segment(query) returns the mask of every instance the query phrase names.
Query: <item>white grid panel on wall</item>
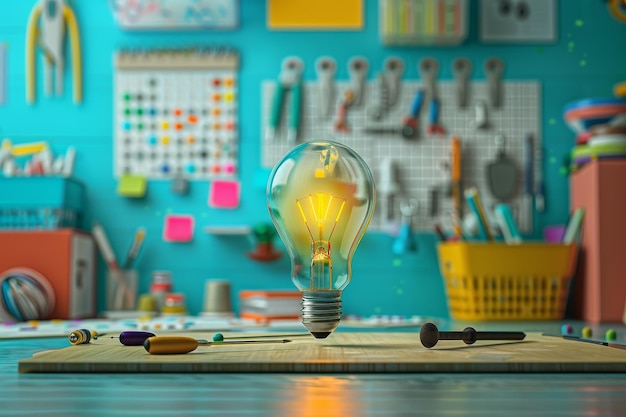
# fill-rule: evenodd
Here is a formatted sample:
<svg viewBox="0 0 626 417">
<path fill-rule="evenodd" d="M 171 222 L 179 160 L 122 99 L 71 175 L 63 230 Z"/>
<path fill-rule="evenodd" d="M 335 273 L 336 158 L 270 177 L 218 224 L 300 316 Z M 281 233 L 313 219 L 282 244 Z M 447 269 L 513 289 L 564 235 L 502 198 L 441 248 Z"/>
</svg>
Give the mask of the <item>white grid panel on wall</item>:
<svg viewBox="0 0 626 417">
<path fill-rule="evenodd" d="M 180 177 L 196 180 L 219 178 L 237 178 L 239 173 L 238 160 L 238 55 L 235 51 L 208 48 L 200 49 L 162 51 L 158 50 L 134 51 L 120 51 L 115 55 L 116 63 L 114 82 L 114 173 L 117 178 L 125 174 L 141 176 L 151 179 L 168 179 Z"/>
<path fill-rule="evenodd" d="M 416 230 L 431 230 L 436 221 L 447 229 L 451 228 L 450 215 L 454 207 L 449 194 L 450 162 L 451 138 L 454 134 L 460 138 L 462 146 L 462 187 L 477 186 L 484 206 L 489 210 L 500 202 L 490 193 L 486 167 L 497 159 L 499 147 L 496 142 L 497 134 L 505 137 L 505 155 L 515 162 L 517 174 L 517 191 L 508 202 L 516 218 L 520 212 L 523 178 L 523 150 L 524 136 L 533 133 L 535 150 L 541 148 L 540 116 L 541 90 L 538 81 L 504 81 L 501 85 L 501 104 L 497 108 L 490 106 L 488 83 L 480 81 L 470 82 L 468 104 L 464 109 L 457 106 L 456 85 L 453 81 L 439 81 L 437 86 L 440 108 L 439 121 L 446 131 L 445 135 L 427 134 L 429 100 L 424 100 L 419 117 L 419 132 L 416 138 L 406 139 L 398 133 L 368 134 L 365 127 L 378 127 L 392 131 L 401 127 L 403 119 L 407 116 L 416 92 L 424 86 L 419 81 L 403 80 L 399 97 L 380 122 L 373 123 L 367 109 L 378 104 L 380 95 L 376 80 L 366 82 L 362 105 L 349 107 L 347 114 L 348 132 L 334 131 L 336 115 L 321 117 L 319 87 L 315 82 L 303 82 L 301 121 L 297 143 L 315 140 L 332 140 L 346 144 L 359 153 L 371 168 L 376 182 L 380 180 L 382 160 L 391 158 L 396 169 L 396 177 L 401 189 L 390 206 L 394 220 L 400 220 L 399 200 L 415 199 L 419 204 L 418 210 L 411 220 Z M 261 162 L 264 167 L 271 167 L 295 145 L 287 139 L 287 128 L 289 117 L 289 96 L 284 101 L 279 127 L 274 138 L 264 137 L 266 129 L 275 81 L 262 82 L 262 148 Z M 475 121 L 475 105 L 480 102 L 485 103 L 489 123 L 486 128 L 477 128 Z M 380 203 L 369 228 L 379 230 L 387 229 L 391 223 L 381 218 Z M 335 90 L 338 103 L 343 91 L 353 87 L 349 81 L 336 81 Z M 432 210 L 432 190 L 437 190 L 438 195 L 435 214 Z"/>
</svg>

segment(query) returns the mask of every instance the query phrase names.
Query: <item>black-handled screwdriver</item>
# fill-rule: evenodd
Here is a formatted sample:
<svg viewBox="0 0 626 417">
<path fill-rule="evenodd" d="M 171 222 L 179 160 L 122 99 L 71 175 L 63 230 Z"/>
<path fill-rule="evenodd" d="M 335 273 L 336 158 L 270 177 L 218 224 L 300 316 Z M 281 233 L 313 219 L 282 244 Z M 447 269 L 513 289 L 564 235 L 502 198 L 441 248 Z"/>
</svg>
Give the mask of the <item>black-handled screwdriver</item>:
<svg viewBox="0 0 626 417">
<path fill-rule="evenodd" d="M 436 325 L 432 323 L 426 323 L 421 326 L 420 335 L 420 340 L 423 346 L 427 348 L 431 348 L 435 346 L 439 340 L 461 340 L 466 344 L 472 344 L 479 340 L 523 340 L 526 336 L 524 332 L 514 331 L 483 331 L 479 332 L 471 327 L 467 327 L 462 331 L 439 331 Z"/>
</svg>

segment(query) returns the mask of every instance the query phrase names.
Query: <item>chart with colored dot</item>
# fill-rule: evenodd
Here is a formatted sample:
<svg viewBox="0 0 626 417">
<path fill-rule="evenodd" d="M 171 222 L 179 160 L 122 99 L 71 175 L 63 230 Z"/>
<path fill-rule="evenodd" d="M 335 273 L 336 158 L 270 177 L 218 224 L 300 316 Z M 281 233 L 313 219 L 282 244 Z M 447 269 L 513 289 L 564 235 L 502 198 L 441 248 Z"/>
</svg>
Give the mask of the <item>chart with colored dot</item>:
<svg viewBox="0 0 626 417">
<path fill-rule="evenodd" d="M 176 50 L 122 51 L 115 54 L 114 123 L 114 173 L 117 178 L 123 175 L 137 175 L 152 179 L 186 178 L 191 179 L 234 178 L 238 177 L 237 72 L 239 65 L 239 56 L 234 50 L 221 48 L 196 48 Z"/>
</svg>

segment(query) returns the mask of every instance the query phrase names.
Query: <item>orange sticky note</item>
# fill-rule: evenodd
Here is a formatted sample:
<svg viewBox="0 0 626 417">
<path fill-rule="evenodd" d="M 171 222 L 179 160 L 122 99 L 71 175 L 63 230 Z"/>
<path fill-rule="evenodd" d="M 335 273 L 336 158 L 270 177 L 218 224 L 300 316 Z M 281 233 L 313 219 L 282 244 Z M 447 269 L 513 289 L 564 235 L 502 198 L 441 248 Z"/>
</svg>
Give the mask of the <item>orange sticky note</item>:
<svg viewBox="0 0 626 417">
<path fill-rule="evenodd" d="M 191 215 L 166 215 L 163 233 L 163 240 L 171 242 L 188 242 L 193 239 L 195 218 Z"/>
<path fill-rule="evenodd" d="M 214 208 L 234 208 L 238 207 L 240 199 L 240 184 L 238 181 L 230 180 L 214 180 L 210 185 L 208 205 Z"/>
<path fill-rule="evenodd" d="M 363 29 L 363 0 L 267 0 L 267 24 L 269 28 L 278 29 Z"/>
</svg>

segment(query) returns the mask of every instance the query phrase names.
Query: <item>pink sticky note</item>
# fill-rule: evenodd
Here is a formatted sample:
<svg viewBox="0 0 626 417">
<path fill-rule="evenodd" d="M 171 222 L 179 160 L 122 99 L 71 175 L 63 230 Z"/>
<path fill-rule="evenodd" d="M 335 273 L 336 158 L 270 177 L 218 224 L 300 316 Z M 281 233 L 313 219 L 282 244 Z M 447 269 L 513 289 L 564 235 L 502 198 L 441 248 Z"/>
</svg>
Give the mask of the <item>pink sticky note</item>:
<svg viewBox="0 0 626 417">
<path fill-rule="evenodd" d="M 238 181 L 230 180 L 214 180 L 211 184 L 209 194 L 208 206 L 215 208 L 235 208 L 239 205 L 240 197 L 240 184 Z"/>
<path fill-rule="evenodd" d="M 188 242 L 193 239 L 194 231 L 194 217 L 190 215 L 166 215 L 163 234 L 163 238 L 165 241 L 176 242 Z"/>
</svg>

